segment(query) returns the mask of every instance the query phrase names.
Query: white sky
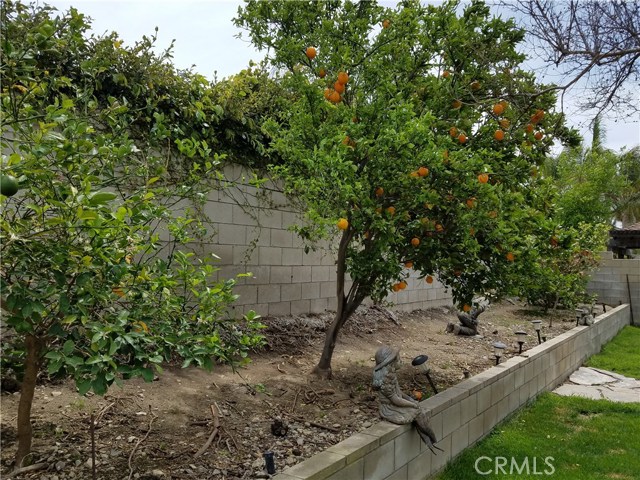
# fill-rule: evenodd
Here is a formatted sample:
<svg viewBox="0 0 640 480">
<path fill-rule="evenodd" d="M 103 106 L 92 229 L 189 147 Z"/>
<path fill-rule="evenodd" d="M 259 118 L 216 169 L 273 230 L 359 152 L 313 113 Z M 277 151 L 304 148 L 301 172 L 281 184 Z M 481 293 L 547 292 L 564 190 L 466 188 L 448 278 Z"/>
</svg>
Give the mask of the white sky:
<svg viewBox="0 0 640 480">
<path fill-rule="evenodd" d="M 247 40 L 234 37 L 241 31 L 233 25 L 232 20 L 242 2 L 237 0 L 43 0 L 63 12 L 72 6 L 93 19 L 93 32 L 97 34 L 116 31 L 125 44 L 131 45 L 144 35 L 153 35 L 156 25 L 159 29 L 157 44 L 160 50 L 165 49 L 175 38 L 174 63 L 177 68 L 188 68 L 194 65 L 194 70 L 211 79 L 216 71 L 218 80 L 238 72 L 247 66 L 250 60 L 259 60 L 263 57 Z M 615 150 L 640 144 L 640 124 L 625 118 L 617 122 L 608 117 L 604 122 L 606 133 L 606 146 Z M 587 127 L 592 118 L 579 114 L 573 107 L 575 96 L 580 94 L 579 89 L 574 89 L 565 96 L 565 111 L 568 115 L 568 123 L 580 129 L 586 139 L 591 139 Z M 390 0 L 379 2 L 386 6 L 393 6 L 396 2 Z"/>
</svg>

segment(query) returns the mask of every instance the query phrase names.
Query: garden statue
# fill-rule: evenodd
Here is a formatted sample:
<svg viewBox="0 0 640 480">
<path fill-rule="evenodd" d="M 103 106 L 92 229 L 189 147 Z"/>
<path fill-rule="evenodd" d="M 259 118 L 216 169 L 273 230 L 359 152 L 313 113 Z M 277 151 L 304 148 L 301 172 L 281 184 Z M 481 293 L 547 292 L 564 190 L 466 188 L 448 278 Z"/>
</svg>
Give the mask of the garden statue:
<svg viewBox="0 0 640 480">
<path fill-rule="evenodd" d="M 402 393 L 395 373 L 399 365 L 399 350 L 388 346 L 381 346 L 375 354 L 376 365 L 373 372 L 373 386 L 378 392 L 380 416 L 385 420 L 395 424 L 402 424 L 413 423 L 416 427 L 418 434 L 432 452 L 436 453 L 433 448 L 444 451 L 433 444 L 438 443 L 429 422 L 429 415 L 420 408 L 418 401 Z"/>
<path fill-rule="evenodd" d="M 450 333 L 452 332 L 457 335 L 470 336 L 474 336 L 478 334 L 477 328 L 478 324 L 477 317 L 486 309 L 486 305 L 480 305 L 471 309 L 469 313 L 463 312 L 459 312 L 457 315 L 461 324 L 457 325 L 451 322 L 447 326 L 446 331 Z"/>
</svg>

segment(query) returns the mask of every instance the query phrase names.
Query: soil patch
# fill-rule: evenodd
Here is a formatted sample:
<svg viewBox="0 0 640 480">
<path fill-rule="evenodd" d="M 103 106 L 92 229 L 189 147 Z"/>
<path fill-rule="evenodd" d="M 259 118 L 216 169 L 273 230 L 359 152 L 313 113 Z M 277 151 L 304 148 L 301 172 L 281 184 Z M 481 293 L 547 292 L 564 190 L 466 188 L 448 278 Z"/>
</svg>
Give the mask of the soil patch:
<svg viewBox="0 0 640 480">
<path fill-rule="evenodd" d="M 528 347 L 538 344 L 529 320 L 542 318 L 546 337 L 551 338 L 575 326 L 575 312 L 557 311 L 544 315 L 539 310 L 507 303 L 492 306 L 480 316 L 479 338 L 460 337 L 444 332 L 448 322 L 457 322 L 455 312 L 445 307 L 397 314 L 398 325 L 383 311 L 373 308 L 362 308 L 345 328 L 334 354 L 332 380 L 318 380 L 308 375 L 319 356 L 330 314 L 305 318 L 266 319 L 269 348 L 252 356 L 253 362 L 235 373 L 227 366 L 220 366 L 209 372 L 194 368 L 181 369 L 168 366 L 157 381 L 146 383 L 138 379 L 126 382 L 123 388 L 113 386 L 106 396 L 78 396 L 72 382 L 37 386 L 33 407 L 34 437 L 32 463 L 45 462 L 48 468 L 19 477 L 58 480 L 91 478 L 90 415 L 96 418 L 96 466 L 98 479 L 109 480 L 134 478 L 215 479 L 265 478 L 263 452 L 274 451 L 277 471 L 311 456 L 378 421 L 376 396 L 370 387 L 374 353 L 383 343 L 399 347 L 404 365 L 400 372 L 400 384 L 406 392 L 421 392 L 424 399 L 433 394 L 424 376 L 416 374 L 410 365 L 411 359 L 420 353 L 429 355 L 431 375 L 440 391 L 494 365 L 492 343 L 499 340 L 509 345 L 506 357 L 518 354 L 514 331 L 524 329 L 530 333 Z M 19 395 L 2 395 L 2 471 L 8 474 L 15 451 L 15 424 Z M 193 457 L 207 440 L 213 428 L 211 404 L 219 411 L 220 433 L 201 456 Z M 276 437 L 272 432 L 272 426 L 277 418 L 283 422 L 286 435 Z"/>
</svg>

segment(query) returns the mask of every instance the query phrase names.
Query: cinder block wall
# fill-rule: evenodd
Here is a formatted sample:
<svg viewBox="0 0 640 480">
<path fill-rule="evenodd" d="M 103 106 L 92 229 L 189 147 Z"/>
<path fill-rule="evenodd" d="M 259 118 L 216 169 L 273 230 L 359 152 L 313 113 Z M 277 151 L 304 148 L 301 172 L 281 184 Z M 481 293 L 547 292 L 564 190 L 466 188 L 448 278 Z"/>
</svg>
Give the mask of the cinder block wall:
<svg viewBox="0 0 640 480">
<path fill-rule="evenodd" d="M 597 295 L 599 303 L 615 306 L 625 303 L 630 303 L 632 310 L 632 320 L 635 325 L 640 325 L 640 259 L 613 259 L 613 252 L 603 252 L 599 269 L 593 272 L 587 287 L 588 292 Z"/>
<path fill-rule="evenodd" d="M 295 224 L 302 225 L 299 213 L 270 181 L 258 189 L 250 184 L 251 172 L 239 166 L 229 166 L 224 168 L 225 181 L 221 181 L 222 188 L 212 191 L 204 207 L 204 212 L 210 220 L 208 230 L 216 234 L 194 248 L 199 253 L 214 253 L 220 257 L 218 277 L 222 279 L 233 278 L 236 274 L 251 272 L 254 277 L 239 279 L 235 292 L 241 296 L 235 304 L 239 314 L 252 309 L 264 316 L 293 315 L 319 313 L 329 310 L 335 310 L 336 284 L 335 248 L 327 241 L 319 250 L 306 252 L 301 239 L 288 228 Z M 394 303 L 396 310 L 412 310 L 451 304 L 451 297 L 442 284 L 435 281 L 430 286 L 413 274 L 405 290 L 389 296 L 387 300 Z"/>
<path fill-rule="evenodd" d="M 496 425 L 542 392 L 557 387 L 590 356 L 596 353 L 626 325 L 630 324 L 630 307 L 623 305 L 599 316 L 593 325 L 577 327 L 565 333 L 485 371 L 422 402 L 421 407 L 430 412 L 432 426 L 439 441 L 438 446 L 445 451 L 434 455 L 424 446 L 413 427 L 409 425 L 398 426 L 387 422 L 381 422 L 309 459 L 284 471 L 274 480 L 425 480 L 443 468 L 453 458 L 488 434 Z"/>
</svg>

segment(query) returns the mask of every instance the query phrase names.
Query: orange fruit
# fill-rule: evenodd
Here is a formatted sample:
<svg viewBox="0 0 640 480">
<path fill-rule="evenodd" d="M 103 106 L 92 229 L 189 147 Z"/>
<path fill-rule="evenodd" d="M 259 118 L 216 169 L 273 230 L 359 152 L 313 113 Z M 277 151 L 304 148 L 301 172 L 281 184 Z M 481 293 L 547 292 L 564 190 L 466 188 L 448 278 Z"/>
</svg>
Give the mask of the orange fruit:
<svg viewBox="0 0 640 480">
<path fill-rule="evenodd" d="M 506 255 L 506 259 L 510 262 L 513 262 L 515 260 L 515 256 L 514 255 L 512 252 L 508 252 Z"/>
<path fill-rule="evenodd" d="M 437 232 L 441 232 L 445 229 L 444 228 L 441 224 L 437 224 L 436 223 L 435 228 Z"/>
<path fill-rule="evenodd" d="M 392 290 L 395 292 L 398 292 L 400 289 L 399 284 L 395 284 L 392 286 Z"/>
<path fill-rule="evenodd" d="M 384 189 L 382 187 L 378 187 L 375 191 L 375 195 L 378 197 L 382 196 L 384 193 Z"/>
<path fill-rule="evenodd" d="M 389 28 L 390 24 L 390 20 L 386 19 L 382 21 L 382 27 L 385 29 Z"/>
<path fill-rule="evenodd" d="M 408 261 L 404 263 L 405 267 L 409 269 L 413 267 L 413 263 L 412 261 Z"/>
<path fill-rule="evenodd" d="M 400 281 L 398 285 L 400 290 L 403 290 L 407 287 L 407 283 L 404 281 Z"/>
<path fill-rule="evenodd" d="M 470 85 L 471 89 L 475 91 L 479 90 L 481 87 L 481 86 L 480 82 L 476 80 L 477 81 L 473 81 Z"/>
<path fill-rule="evenodd" d="M 389 214 L 393 216 L 395 213 L 395 208 L 392 206 L 391 206 L 386 209 L 386 210 Z"/>
<path fill-rule="evenodd" d="M 534 114 L 531 118 L 531 123 L 536 124 L 540 122 L 544 117 L 545 114 L 543 110 L 538 109 Z"/>
<path fill-rule="evenodd" d="M 333 92 L 333 90 L 328 88 L 327 87 L 324 91 L 324 97 L 326 100 L 330 100 L 331 96 L 331 95 Z"/>
<path fill-rule="evenodd" d="M 420 177 L 424 177 L 428 175 L 429 173 L 429 169 L 426 167 L 420 167 L 418 170 L 418 174 Z"/>
<path fill-rule="evenodd" d="M 112 292 L 121 298 L 125 296 L 125 294 L 124 290 L 120 287 L 112 287 Z"/>
<path fill-rule="evenodd" d="M 421 400 L 423 395 L 421 391 L 415 390 L 412 393 L 414 398 L 419 401 Z"/>
<path fill-rule="evenodd" d="M 344 71 L 340 71 L 337 78 L 340 83 L 344 85 L 346 85 L 349 79 L 349 75 L 345 72 Z"/>
<path fill-rule="evenodd" d="M 468 304 L 464 304 L 463 306 L 463 310 L 464 312 L 468 312 L 472 309 L 471 308 Z"/>
<path fill-rule="evenodd" d="M 344 93 L 345 89 L 345 85 L 343 84 L 338 81 L 334 83 L 334 90 L 339 93 L 341 94 Z"/>
<path fill-rule="evenodd" d="M 489 212 L 488 211 L 488 216 L 491 218 L 496 218 L 497 216 L 497 211 L 493 210 Z"/>
<path fill-rule="evenodd" d="M 349 224 L 349 222 L 344 218 L 340 218 L 336 225 L 341 230 L 345 230 L 348 228 Z"/>
<path fill-rule="evenodd" d="M 416 178 L 420 176 L 419 175 L 418 171 L 412 171 L 410 174 L 410 175 L 412 178 Z"/>
<path fill-rule="evenodd" d="M 318 76 L 321 78 L 324 78 L 326 75 L 326 70 L 324 68 L 320 68 L 318 72 Z"/>
<path fill-rule="evenodd" d="M 537 131 L 534 135 L 534 138 L 538 141 L 542 140 L 543 136 L 544 136 L 542 132 L 541 131 Z"/>
<path fill-rule="evenodd" d="M 489 178 L 488 174 L 484 173 L 482 173 L 477 176 L 479 182 L 485 184 L 488 182 Z"/>
<path fill-rule="evenodd" d="M 449 135 L 452 137 L 454 137 L 458 136 L 458 131 L 456 127 L 454 126 L 452 127 L 451 127 L 449 131 Z"/>
<path fill-rule="evenodd" d="M 501 119 L 499 122 L 500 127 L 504 130 L 505 130 L 509 129 L 510 125 L 510 121 L 509 120 L 505 118 L 506 119 Z"/>
<path fill-rule="evenodd" d="M 474 208 L 476 199 L 474 198 L 476 197 L 473 197 L 466 200 L 466 204 L 468 208 Z"/>
<path fill-rule="evenodd" d="M 417 247 L 420 245 L 420 239 L 416 237 L 413 237 L 411 241 L 412 246 Z"/>
<path fill-rule="evenodd" d="M 467 139 L 467 137 L 464 133 L 460 133 L 458 137 L 458 141 L 462 144 L 466 143 Z"/>
<path fill-rule="evenodd" d="M 534 125 L 530 123 L 525 126 L 525 131 L 529 134 L 531 134 L 532 133 L 534 129 Z"/>
<path fill-rule="evenodd" d="M 316 49 L 313 47 L 308 47 L 306 50 L 305 55 L 306 53 L 307 58 L 309 58 L 309 60 L 313 60 L 316 56 Z"/>
<path fill-rule="evenodd" d="M 341 97 L 339 93 L 337 91 L 333 90 L 330 95 L 329 100 L 330 101 L 335 104 L 339 103 L 341 101 Z"/>
<path fill-rule="evenodd" d="M 498 116 L 503 114 L 505 108 L 504 107 L 501 103 L 500 103 L 493 105 L 493 113 Z"/>
<path fill-rule="evenodd" d="M 505 137 L 504 131 L 500 130 L 496 130 L 494 134 L 494 138 L 496 141 L 500 141 L 504 140 L 504 135 Z"/>
<path fill-rule="evenodd" d="M 428 275 L 425 280 L 427 284 L 432 284 L 434 279 L 433 278 L 432 276 Z"/>
<path fill-rule="evenodd" d="M 454 109 L 460 109 L 462 105 L 462 102 L 459 100 L 457 99 L 452 102 L 451 107 Z"/>
<path fill-rule="evenodd" d="M 444 70 L 446 71 L 443 71 L 442 75 L 444 78 L 448 78 L 450 76 L 450 72 L 448 70 Z"/>
</svg>

